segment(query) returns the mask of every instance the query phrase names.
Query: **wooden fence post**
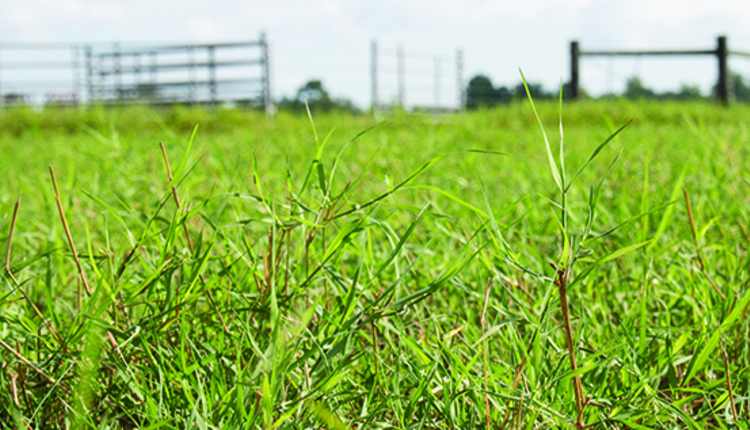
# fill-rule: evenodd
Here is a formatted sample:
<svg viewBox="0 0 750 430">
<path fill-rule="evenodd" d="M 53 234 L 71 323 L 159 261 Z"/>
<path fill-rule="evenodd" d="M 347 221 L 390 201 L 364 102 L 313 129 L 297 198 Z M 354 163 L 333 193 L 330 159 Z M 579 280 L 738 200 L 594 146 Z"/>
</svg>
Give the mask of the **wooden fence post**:
<svg viewBox="0 0 750 430">
<path fill-rule="evenodd" d="M 716 54 L 718 58 L 718 71 L 717 94 L 718 99 L 725 106 L 729 104 L 730 92 L 730 83 L 727 59 L 728 55 L 727 40 L 726 36 L 719 36 L 717 39 L 717 49 Z"/>
<path fill-rule="evenodd" d="M 570 45 L 570 63 L 571 69 L 570 90 L 570 95 L 571 99 L 577 99 L 580 97 L 579 84 L 579 60 L 580 54 L 579 45 L 578 41 L 572 41 Z"/>
</svg>

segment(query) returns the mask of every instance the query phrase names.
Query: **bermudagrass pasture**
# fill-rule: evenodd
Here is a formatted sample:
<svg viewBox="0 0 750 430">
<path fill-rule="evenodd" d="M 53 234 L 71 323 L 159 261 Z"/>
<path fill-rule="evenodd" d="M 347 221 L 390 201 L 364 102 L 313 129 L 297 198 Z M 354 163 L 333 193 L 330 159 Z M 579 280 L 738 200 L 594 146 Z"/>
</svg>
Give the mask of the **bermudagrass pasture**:
<svg viewBox="0 0 750 430">
<path fill-rule="evenodd" d="M 0 297 L 0 422 L 7 428 L 354 428 L 635 428 L 747 428 L 750 411 L 749 239 L 750 108 L 707 105 L 582 102 L 562 107 L 563 147 L 558 104 L 537 106 L 548 144 L 530 104 L 436 118 L 398 113 L 380 118 L 312 114 L 312 119 L 281 114 L 269 122 L 260 114 L 229 110 L 9 110 L 0 114 L 0 243 L 7 256 Z"/>
</svg>

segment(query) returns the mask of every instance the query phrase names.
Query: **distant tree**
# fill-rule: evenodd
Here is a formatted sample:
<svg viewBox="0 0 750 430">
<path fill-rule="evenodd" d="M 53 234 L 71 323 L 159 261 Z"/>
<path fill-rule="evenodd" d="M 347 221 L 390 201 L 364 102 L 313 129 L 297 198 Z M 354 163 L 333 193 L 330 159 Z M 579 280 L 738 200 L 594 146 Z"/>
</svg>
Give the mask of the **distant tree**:
<svg viewBox="0 0 750 430">
<path fill-rule="evenodd" d="M 747 83 L 743 77 L 743 76 L 738 73 L 731 73 L 731 80 L 734 92 L 735 99 L 742 102 L 750 102 L 750 84 Z"/>
<path fill-rule="evenodd" d="M 327 112 L 333 110 L 340 110 L 358 114 L 359 110 L 351 101 L 343 99 L 332 99 L 320 80 L 310 80 L 297 91 L 296 97 L 292 99 L 284 98 L 276 105 L 280 109 L 284 109 L 297 112 L 301 112 L 305 111 L 305 103 L 309 106 L 312 111 L 320 111 Z"/>
<path fill-rule="evenodd" d="M 633 100 L 646 99 L 652 99 L 657 97 L 654 91 L 644 86 L 641 79 L 636 76 L 632 76 L 634 77 L 629 78 L 626 85 L 626 90 L 624 95 L 629 99 Z"/>
<path fill-rule="evenodd" d="M 511 90 L 504 86 L 497 88 L 496 93 L 497 91 L 497 96 L 500 103 L 506 104 L 511 102 L 512 100 L 513 95 L 511 91 Z"/>
<path fill-rule="evenodd" d="M 562 90 L 564 99 L 569 101 L 572 97 L 571 90 L 571 86 L 570 82 L 565 82 L 562 86 Z M 585 91 L 585 89 L 579 86 L 579 90 L 578 88 L 579 94 L 579 98 L 583 99 L 592 97 Z"/>
<path fill-rule="evenodd" d="M 318 105 L 328 107 L 332 104 L 332 102 L 328 93 L 323 87 L 321 80 L 311 80 L 298 90 L 297 95 L 297 99 L 303 101 L 307 101 L 309 105 Z"/>
<path fill-rule="evenodd" d="M 467 89 L 466 109 L 477 109 L 481 107 L 492 107 L 497 105 L 510 103 L 513 101 L 524 101 L 527 97 L 526 88 L 522 82 L 511 88 L 503 86 L 495 88 L 490 79 L 484 75 L 475 75 L 469 82 Z M 529 92 L 534 100 L 546 100 L 556 98 L 556 93 L 551 93 L 546 91 L 541 84 L 533 83 L 528 83 Z"/>
<path fill-rule="evenodd" d="M 704 98 L 699 86 L 693 86 L 685 84 L 682 84 L 679 91 L 675 94 L 674 98 L 675 100 L 686 101 L 700 100 Z"/>
<path fill-rule="evenodd" d="M 555 94 L 548 92 L 543 88 L 542 84 L 534 83 L 527 82 L 525 87 L 523 82 L 519 82 L 514 89 L 514 96 L 519 100 L 523 100 L 527 98 L 526 86 L 528 86 L 528 92 L 531 96 L 533 100 L 547 100 L 555 98 Z"/>
<path fill-rule="evenodd" d="M 481 75 L 475 75 L 469 82 L 466 97 L 466 108 L 471 110 L 480 108 L 481 107 L 490 107 L 494 106 L 500 102 L 500 94 L 494 87 L 491 81 L 487 76 Z"/>
</svg>

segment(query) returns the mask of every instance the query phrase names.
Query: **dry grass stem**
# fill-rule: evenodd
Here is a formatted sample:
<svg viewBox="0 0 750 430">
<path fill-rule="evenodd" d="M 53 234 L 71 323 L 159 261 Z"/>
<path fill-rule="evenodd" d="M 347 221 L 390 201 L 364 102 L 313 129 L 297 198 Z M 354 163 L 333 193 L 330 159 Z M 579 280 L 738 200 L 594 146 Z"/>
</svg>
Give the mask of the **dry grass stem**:
<svg viewBox="0 0 750 430">
<path fill-rule="evenodd" d="M 728 358 L 725 350 L 723 344 L 723 340 L 720 334 L 719 341 L 725 371 L 728 393 L 729 398 L 734 421 L 737 422 L 739 421 L 738 413 L 735 402 L 733 392 L 731 377 Z"/>
<path fill-rule="evenodd" d="M 21 193 L 20 191 L 15 205 L 12 217 L 6 252 L 5 271 L 24 298 L 34 311 L 41 321 L 48 325 L 55 339 L 59 344 L 63 343 L 62 339 L 52 322 L 44 318 L 44 316 L 35 304 L 22 288 L 10 269 L 10 264 L 13 238 L 21 199 Z"/>
<path fill-rule="evenodd" d="M 55 192 L 56 201 L 58 209 L 71 251 L 73 255 L 80 277 L 87 294 L 91 297 L 92 291 L 82 266 L 76 250 L 64 212 L 61 201 L 58 187 L 53 167 L 49 165 L 49 169 Z"/>
<path fill-rule="evenodd" d="M 230 333 L 222 314 L 217 305 L 209 289 L 206 290 L 207 295 L 212 306 L 215 310 L 225 332 Z M 173 176 L 164 144 L 160 142 L 160 146 L 167 171 L 168 176 L 170 183 L 173 181 Z M 187 222 L 182 222 L 183 230 L 190 252 L 194 254 L 194 246 L 188 231 Z M 181 209 L 181 205 L 177 191 L 175 186 L 172 184 L 171 189 L 174 201 L 178 210 Z M 206 282 L 202 273 L 198 276 L 205 287 Z M 176 307 L 176 311 L 179 315 L 179 307 Z"/>
<path fill-rule="evenodd" d="M 519 385 L 523 375 L 523 371 L 526 366 L 527 360 L 525 356 L 520 363 L 516 367 L 516 371 L 512 388 L 516 389 Z M 505 428 L 505 426 L 510 418 L 511 410 L 509 405 L 508 409 L 507 409 L 503 419 L 503 423 L 501 428 Z"/>
<path fill-rule="evenodd" d="M 160 146 L 163 156 L 168 176 L 170 183 L 173 181 L 173 177 L 170 165 L 166 151 L 163 142 L 160 142 Z M 183 229 L 185 236 L 187 242 L 190 250 L 193 252 L 194 247 L 190 236 L 188 232 L 187 225 L 186 223 L 183 223 Z M 177 208 L 180 209 L 181 205 L 179 197 L 175 186 L 173 184 L 171 187 L 172 194 Z"/>
<path fill-rule="evenodd" d="M 558 289 L 560 298 L 565 330 L 565 335 L 572 372 L 577 370 L 577 365 L 575 355 L 575 348 L 570 319 L 569 308 L 567 297 L 567 271 L 562 269 L 554 268 L 558 271 L 554 282 Z M 584 395 L 580 375 L 574 376 L 574 388 L 576 404 L 578 415 L 576 422 L 577 427 L 582 427 L 582 414 L 584 406 Z"/>
<path fill-rule="evenodd" d="M 720 290 L 714 281 L 707 272 L 705 268 L 705 264 L 699 247 L 695 224 L 688 193 L 686 189 L 683 186 L 683 192 L 687 208 L 691 231 L 693 237 L 696 254 L 696 259 L 699 268 L 714 289 L 724 301 L 726 299 L 725 295 Z"/>
<path fill-rule="evenodd" d="M 54 379 L 50 377 L 15 350 L 10 346 L 1 340 L 0 341 L 0 345 L 16 357 L 22 362 L 26 365 L 32 369 L 49 382 L 53 384 L 57 383 Z"/>
<path fill-rule="evenodd" d="M 17 200 L 15 204 L 11 222 L 9 235 L 7 244 L 6 253 L 5 268 L 5 272 L 10 276 L 13 281 L 17 284 L 17 282 L 14 277 L 10 269 L 11 251 L 12 245 L 12 241 L 15 229 L 21 198 L 21 192 L 19 192 Z"/>
<path fill-rule="evenodd" d="M 488 386 L 488 372 L 487 353 L 486 340 L 482 344 L 483 352 L 483 361 L 484 383 L 484 390 L 485 412 L 486 426 L 487 430 L 490 430 L 490 416 L 489 409 Z M 484 298 L 484 302 L 480 320 L 482 335 L 483 337 L 485 333 L 486 314 L 489 298 L 491 287 L 491 277 L 488 279 Z"/>
</svg>

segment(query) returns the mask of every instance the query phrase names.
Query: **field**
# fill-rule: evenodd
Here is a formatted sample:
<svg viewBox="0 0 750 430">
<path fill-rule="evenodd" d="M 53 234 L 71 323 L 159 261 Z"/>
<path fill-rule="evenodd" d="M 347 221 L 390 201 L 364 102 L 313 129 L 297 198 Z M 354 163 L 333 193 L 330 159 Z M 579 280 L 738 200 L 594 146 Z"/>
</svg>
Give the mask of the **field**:
<svg viewBox="0 0 750 430">
<path fill-rule="evenodd" d="M 672 104 L 589 101 L 563 105 L 564 149 L 560 144 L 560 109 L 556 103 L 537 105 L 549 149 L 530 103 L 436 118 L 398 113 L 380 117 L 312 114 L 312 119 L 282 113 L 270 121 L 258 113 L 227 110 L 13 110 L 0 113 L 0 246 L 9 253 L 0 296 L 0 423 L 7 428 L 355 428 L 634 428 L 748 428 L 750 413 L 749 233 L 750 108 L 741 105 L 725 109 L 709 104 Z"/>
</svg>

